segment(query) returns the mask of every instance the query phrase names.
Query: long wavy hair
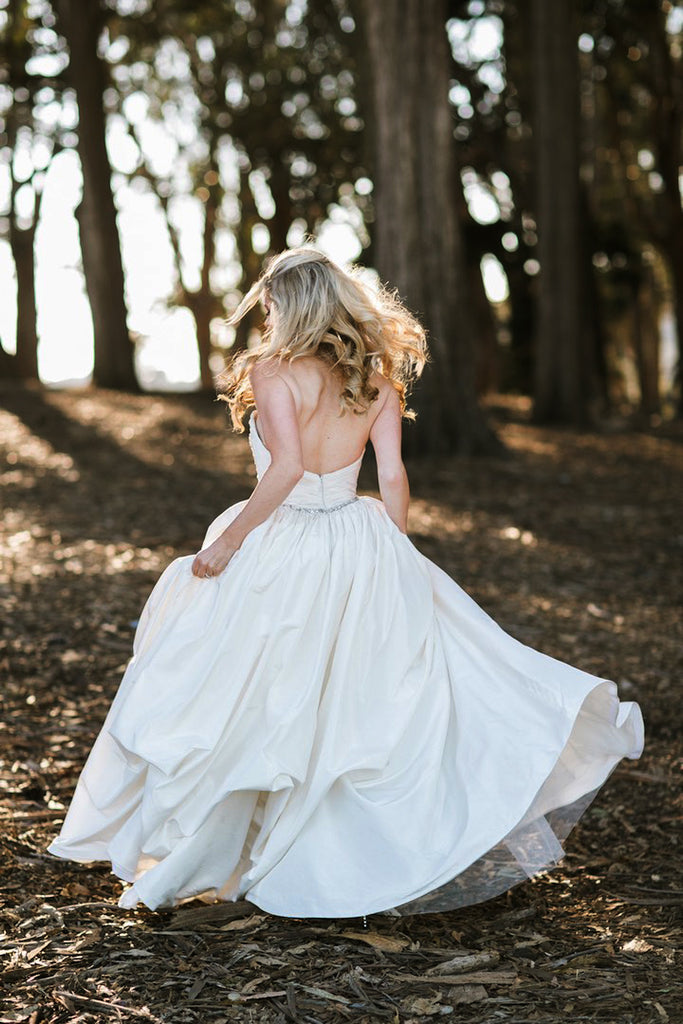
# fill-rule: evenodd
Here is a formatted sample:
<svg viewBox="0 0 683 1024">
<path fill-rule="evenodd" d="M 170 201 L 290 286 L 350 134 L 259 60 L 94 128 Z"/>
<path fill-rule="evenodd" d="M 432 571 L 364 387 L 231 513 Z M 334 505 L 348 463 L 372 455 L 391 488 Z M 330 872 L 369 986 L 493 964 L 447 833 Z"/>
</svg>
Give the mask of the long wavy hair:
<svg viewBox="0 0 683 1024">
<path fill-rule="evenodd" d="M 217 379 L 218 399 L 227 402 L 235 432 L 244 432 L 243 415 L 255 403 L 249 377 L 251 366 L 269 360 L 275 360 L 275 371 L 282 360 L 292 362 L 299 357 L 314 356 L 324 361 L 338 376 L 340 387 L 340 416 L 348 409 L 359 414 L 366 411 L 379 394 L 379 389 L 369 382 L 374 369 L 388 379 L 399 394 L 402 417 L 415 420 L 415 412 L 407 408 L 406 399 L 411 384 L 421 373 L 429 357 L 424 329 L 402 303 L 397 294 L 380 285 L 377 291 L 362 280 L 359 268 L 344 270 L 315 248 L 306 245 L 286 250 L 273 257 L 258 280 L 248 291 L 227 323 L 234 326 L 260 301 L 264 309 L 273 308 L 266 320 L 260 345 L 238 352 Z"/>
</svg>

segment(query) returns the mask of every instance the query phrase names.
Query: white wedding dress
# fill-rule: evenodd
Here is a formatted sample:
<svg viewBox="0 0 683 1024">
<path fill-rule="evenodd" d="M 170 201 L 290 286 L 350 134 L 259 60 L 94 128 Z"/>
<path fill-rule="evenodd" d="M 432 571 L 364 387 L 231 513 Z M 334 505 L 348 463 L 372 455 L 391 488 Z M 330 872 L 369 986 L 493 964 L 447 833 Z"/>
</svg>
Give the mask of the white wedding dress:
<svg viewBox="0 0 683 1024">
<path fill-rule="evenodd" d="M 60 833 L 47 849 L 56 856 L 77 861 L 109 861 L 116 876 L 132 884 L 120 896 L 120 907 L 167 908 L 196 897 L 206 900 L 247 899 L 269 913 L 293 917 L 354 917 L 387 910 L 402 914 L 449 909 L 486 900 L 558 862 L 564 853 L 561 843 L 621 758 L 639 758 L 645 741 L 639 704 L 619 701 L 616 684 L 563 663 L 514 640 L 395 526 L 379 499 L 355 495 L 361 459 L 322 476 L 307 471 L 280 507 L 249 534 L 222 574 L 202 580 L 191 573 L 193 554 L 177 558 L 164 570 L 143 608 L 125 675 L 83 769 Z M 271 460 L 252 415 L 248 433 L 259 478 Z M 210 524 L 203 547 L 215 539 L 246 504 L 238 501 Z"/>
</svg>

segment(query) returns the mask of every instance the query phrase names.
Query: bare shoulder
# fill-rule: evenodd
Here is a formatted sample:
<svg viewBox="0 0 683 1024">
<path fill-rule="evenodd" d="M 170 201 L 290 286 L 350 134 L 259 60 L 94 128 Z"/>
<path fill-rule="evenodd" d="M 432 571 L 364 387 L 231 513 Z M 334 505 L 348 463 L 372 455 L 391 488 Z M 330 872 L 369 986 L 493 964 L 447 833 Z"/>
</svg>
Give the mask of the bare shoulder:
<svg viewBox="0 0 683 1024">
<path fill-rule="evenodd" d="M 265 394 L 284 389 L 296 393 L 296 385 L 285 361 L 280 362 L 277 358 L 269 357 L 253 364 L 249 371 L 249 379 L 255 396 L 258 402 L 258 393 Z"/>
<path fill-rule="evenodd" d="M 376 400 L 377 416 L 386 407 L 399 406 L 399 401 L 398 392 L 390 380 L 377 371 L 373 371 L 369 378 L 369 382 L 374 386 L 378 388 L 379 394 Z"/>
<path fill-rule="evenodd" d="M 256 382 L 260 383 L 271 379 L 279 374 L 280 368 L 277 359 L 271 357 L 260 359 L 252 364 L 249 369 L 249 377 L 251 383 Z"/>
</svg>

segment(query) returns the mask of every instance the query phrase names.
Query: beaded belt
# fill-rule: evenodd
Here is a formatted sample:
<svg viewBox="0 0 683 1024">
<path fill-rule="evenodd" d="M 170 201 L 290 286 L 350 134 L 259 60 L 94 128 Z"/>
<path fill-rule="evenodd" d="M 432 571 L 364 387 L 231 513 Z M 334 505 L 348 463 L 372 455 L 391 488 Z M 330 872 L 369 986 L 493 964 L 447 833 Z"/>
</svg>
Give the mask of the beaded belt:
<svg viewBox="0 0 683 1024">
<path fill-rule="evenodd" d="M 290 508 L 303 512 L 311 514 L 320 513 L 332 513 L 359 500 L 358 495 L 334 506 L 320 507 L 307 507 L 285 502 L 281 504 L 281 507 Z"/>
</svg>

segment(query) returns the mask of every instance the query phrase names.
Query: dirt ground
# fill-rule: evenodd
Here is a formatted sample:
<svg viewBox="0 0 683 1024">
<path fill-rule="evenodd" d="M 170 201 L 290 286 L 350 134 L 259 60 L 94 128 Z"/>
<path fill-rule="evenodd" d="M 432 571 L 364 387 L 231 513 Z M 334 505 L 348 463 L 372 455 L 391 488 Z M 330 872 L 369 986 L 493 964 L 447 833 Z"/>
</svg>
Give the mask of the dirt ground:
<svg viewBox="0 0 683 1024">
<path fill-rule="evenodd" d="M 196 551 L 208 524 L 227 505 L 247 497 L 255 479 L 246 439 L 230 432 L 224 406 L 201 396 L 129 396 L 101 390 L 58 392 L 4 385 L 0 390 L 2 511 L 0 517 L 0 675 L 3 703 L 0 727 L 0 1023 L 61 1024 L 95 1021 L 217 1022 L 422 1022 L 431 1018 L 476 1024 L 595 1021 L 622 1024 L 683 1022 L 680 952 L 682 891 L 681 699 L 683 560 L 683 427 L 671 425 L 636 433 L 615 425 L 597 435 L 532 427 L 524 399 L 495 399 L 490 408 L 512 457 L 484 460 L 461 458 L 409 465 L 412 494 L 410 537 L 422 552 L 443 567 L 509 632 L 526 643 L 619 684 L 621 698 L 640 702 L 647 732 L 641 760 L 621 762 L 566 843 L 566 857 L 557 868 L 489 902 L 449 913 L 361 921 L 278 919 L 242 903 L 207 907 L 196 900 L 173 911 L 123 910 L 116 905 L 122 887 L 107 864 L 77 865 L 44 852 L 62 822 L 75 782 L 131 654 L 135 621 L 156 579 L 172 558 Z M 370 448 L 358 490 L 377 495 Z"/>
</svg>

